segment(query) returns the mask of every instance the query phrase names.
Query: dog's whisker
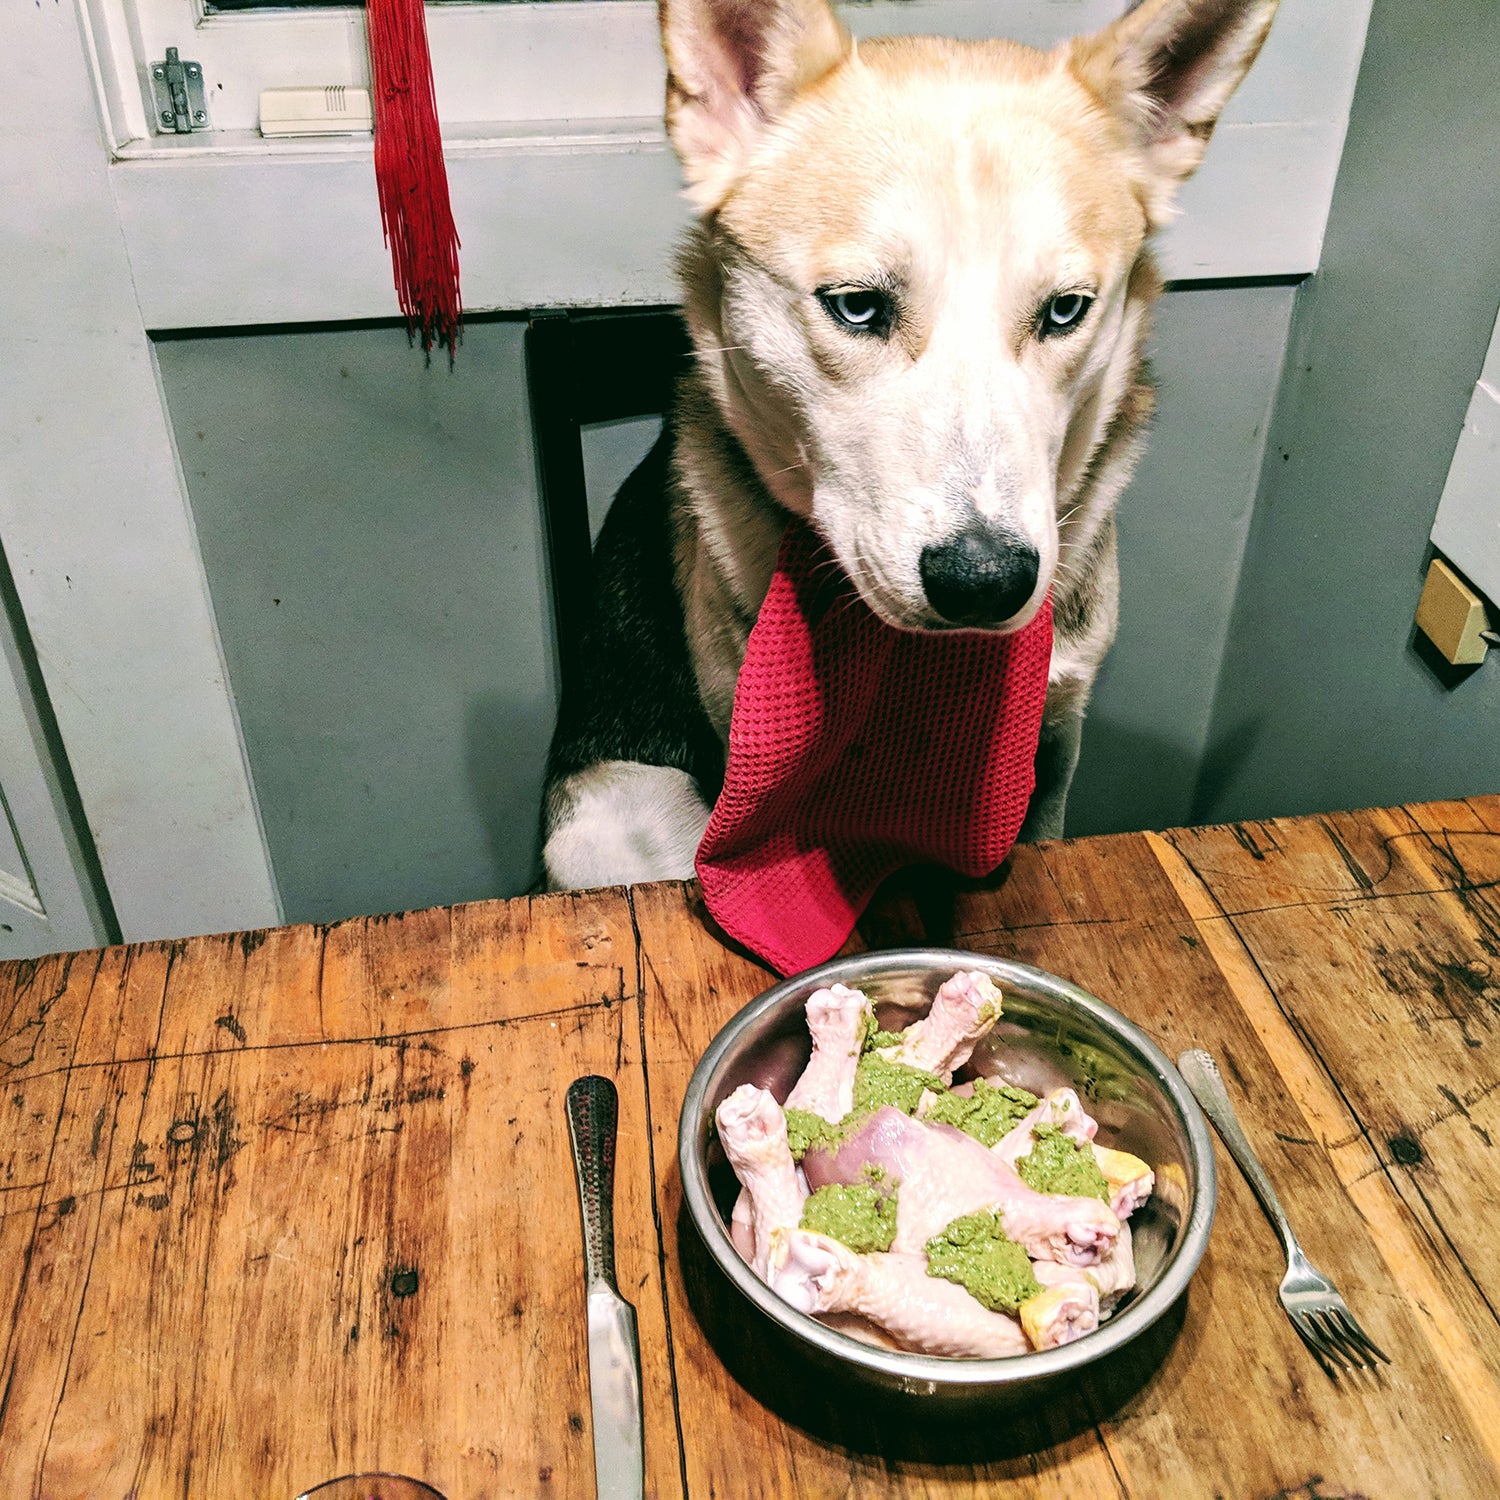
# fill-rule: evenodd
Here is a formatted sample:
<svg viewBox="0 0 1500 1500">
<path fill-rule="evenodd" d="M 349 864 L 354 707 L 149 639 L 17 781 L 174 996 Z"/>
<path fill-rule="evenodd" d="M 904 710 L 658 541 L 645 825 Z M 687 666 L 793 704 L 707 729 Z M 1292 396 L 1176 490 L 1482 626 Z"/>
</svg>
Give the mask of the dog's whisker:
<svg viewBox="0 0 1500 1500">
<path fill-rule="evenodd" d="M 1082 569 L 1060 562 L 1054 572 L 1054 584 L 1071 583 L 1083 577 L 1087 570 Z"/>
<path fill-rule="evenodd" d="M 875 588 L 879 582 L 878 575 L 866 565 L 856 564 L 848 568 L 836 558 L 828 557 L 814 564 L 810 571 L 811 577 L 820 580 L 831 573 L 838 576 L 853 584 L 858 590 L 863 584 Z"/>
</svg>

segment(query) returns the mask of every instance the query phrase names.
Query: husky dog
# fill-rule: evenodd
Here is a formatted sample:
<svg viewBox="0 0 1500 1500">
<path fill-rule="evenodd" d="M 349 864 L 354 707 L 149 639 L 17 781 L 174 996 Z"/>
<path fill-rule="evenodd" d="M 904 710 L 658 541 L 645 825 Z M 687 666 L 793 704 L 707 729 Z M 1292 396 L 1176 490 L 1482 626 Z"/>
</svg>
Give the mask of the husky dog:
<svg viewBox="0 0 1500 1500">
<path fill-rule="evenodd" d="M 1025 840 L 1059 836 L 1090 686 L 1115 631 L 1118 586 L 1113 508 L 1139 454 L 1153 398 L 1141 364 L 1150 311 L 1162 288 L 1149 243 L 1267 34 L 1278 0 L 1146 0 L 1100 33 L 1042 52 L 1009 42 L 895 38 L 854 42 L 824 0 L 662 0 L 661 24 L 668 69 L 666 120 L 698 217 L 679 262 L 694 359 L 659 444 L 620 490 L 598 540 L 584 679 L 567 685 L 550 758 L 544 816 L 546 878 L 555 889 L 688 876 L 722 779 L 736 680 L 789 514 L 810 523 L 875 615 L 899 630 L 1018 632 L 1052 594 L 1055 641 Z"/>
</svg>

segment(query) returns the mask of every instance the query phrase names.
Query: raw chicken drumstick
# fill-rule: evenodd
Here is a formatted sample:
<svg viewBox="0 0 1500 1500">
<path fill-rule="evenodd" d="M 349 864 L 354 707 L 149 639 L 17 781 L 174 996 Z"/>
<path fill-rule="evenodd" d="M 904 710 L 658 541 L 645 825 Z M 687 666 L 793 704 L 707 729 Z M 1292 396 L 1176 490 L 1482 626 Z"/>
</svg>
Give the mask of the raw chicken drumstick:
<svg viewBox="0 0 1500 1500">
<path fill-rule="evenodd" d="M 1039 1125 L 1050 1125 L 1080 1143 L 1091 1143 L 1097 1130 L 1097 1124 L 1084 1110 L 1075 1090 L 1065 1088 L 1056 1090 L 1041 1101 L 990 1149 L 1012 1167 L 1033 1149 L 1033 1130 Z"/>
<path fill-rule="evenodd" d="M 1032 1270 L 1044 1291 L 1021 1305 L 1019 1311 L 1023 1327 L 1036 1348 L 1048 1348 L 1092 1332 L 1124 1293 L 1134 1288 L 1136 1274 L 1129 1226 L 1122 1223 L 1118 1237 L 1109 1254 L 1091 1267 L 1081 1268 L 1040 1260 L 1033 1262 Z"/>
<path fill-rule="evenodd" d="M 883 1057 L 941 1077 L 944 1083 L 951 1083 L 953 1073 L 967 1062 L 977 1041 L 991 1029 L 1001 1013 L 1001 991 L 986 975 L 978 972 L 957 972 L 938 989 L 928 1014 L 905 1029 L 900 1044 L 881 1049 Z"/>
<path fill-rule="evenodd" d="M 1099 1325 L 1101 1298 L 1087 1271 L 1054 1265 L 1049 1266 L 1049 1271 L 1063 1273 L 1051 1279 L 1038 1272 L 1038 1279 L 1043 1281 L 1043 1291 L 1019 1305 L 1019 1319 L 1031 1346 L 1039 1350 L 1051 1348 L 1073 1341 L 1096 1329 Z M 1047 1262 L 1037 1262 L 1034 1267 L 1048 1266 Z"/>
<path fill-rule="evenodd" d="M 1130 1227 L 1122 1223 L 1119 1235 L 1109 1254 L 1093 1265 L 1085 1268 L 1072 1267 L 1045 1261 L 1033 1261 L 1033 1272 L 1043 1287 L 1051 1287 L 1080 1278 L 1096 1288 L 1101 1312 L 1108 1313 L 1122 1295 L 1135 1287 L 1136 1275 Z"/>
<path fill-rule="evenodd" d="M 1033 1149 L 1033 1129 L 1040 1125 L 1050 1125 L 1076 1141 L 1088 1144 L 1110 1190 L 1110 1208 L 1122 1221 L 1152 1194 L 1155 1175 L 1145 1162 L 1131 1154 L 1100 1146 L 1094 1138 L 1099 1126 L 1085 1111 L 1073 1089 L 1057 1089 L 1020 1121 L 990 1149 L 1012 1167 Z"/>
<path fill-rule="evenodd" d="M 1110 1207 L 1122 1221 L 1151 1196 L 1154 1189 L 1154 1173 L 1145 1162 L 1131 1154 L 1103 1147 L 1094 1142 L 1092 1148 L 1096 1161 L 1110 1189 Z"/>
<path fill-rule="evenodd" d="M 855 1072 L 871 1013 L 870 1003 L 862 993 L 837 984 L 817 991 L 806 1001 L 806 1015 L 813 1046 L 812 1057 L 785 1101 L 785 1108 L 800 1108 L 836 1124 L 852 1109 Z"/>
<path fill-rule="evenodd" d="M 795 1227 L 800 1220 L 806 1195 L 790 1150 L 783 1111 L 769 1092 L 747 1083 L 726 1097 L 716 1111 L 719 1139 L 743 1189 L 735 1209 L 731 1232 L 743 1254 L 747 1248 L 742 1232 L 748 1227 L 750 1243 L 748 1258 L 757 1275 L 765 1279 L 772 1234 L 777 1228 Z"/>
<path fill-rule="evenodd" d="M 883 1329 L 905 1348 L 934 1355 L 991 1358 L 1027 1353 L 1031 1346 L 1017 1318 L 988 1310 L 958 1284 L 929 1277 L 924 1256 L 886 1253 L 857 1254 L 833 1238 L 799 1229 L 779 1229 L 773 1233 L 768 1281 L 774 1291 L 798 1310 L 811 1314 L 856 1313 Z"/>
</svg>

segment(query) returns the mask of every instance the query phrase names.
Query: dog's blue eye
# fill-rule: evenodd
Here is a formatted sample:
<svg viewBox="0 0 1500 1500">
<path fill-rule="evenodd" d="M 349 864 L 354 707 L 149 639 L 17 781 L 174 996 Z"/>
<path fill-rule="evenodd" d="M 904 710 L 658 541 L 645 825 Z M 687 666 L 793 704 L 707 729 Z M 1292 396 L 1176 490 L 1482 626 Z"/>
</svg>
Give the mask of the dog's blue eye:
<svg viewBox="0 0 1500 1500">
<path fill-rule="evenodd" d="M 891 325 L 893 311 L 890 298 L 883 292 L 865 287 L 846 290 L 824 290 L 817 294 L 821 304 L 834 320 L 843 326 L 856 332 L 883 335 L 888 332 Z"/>
<path fill-rule="evenodd" d="M 1038 331 L 1041 338 L 1067 333 L 1080 324 L 1092 303 L 1092 298 L 1077 292 L 1058 293 L 1048 301 L 1043 310 Z"/>
</svg>

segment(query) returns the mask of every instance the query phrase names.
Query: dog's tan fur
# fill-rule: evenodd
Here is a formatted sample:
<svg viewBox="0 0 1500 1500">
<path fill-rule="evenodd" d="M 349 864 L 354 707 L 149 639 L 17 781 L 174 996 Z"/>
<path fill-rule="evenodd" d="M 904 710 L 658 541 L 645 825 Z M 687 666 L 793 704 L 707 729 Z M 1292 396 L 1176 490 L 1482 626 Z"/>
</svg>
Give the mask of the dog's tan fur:
<svg viewBox="0 0 1500 1500">
<path fill-rule="evenodd" d="M 1044 725 L 1039 784 L 1024 836 L 1058 835 L 1087 695 L 1116 628 L 1115 503 L 1135 463 L 1152 403 L 1141 360 L 1152 304 L 1162 289 L 1149 239 L 1170 213 L 1175 188 L 1197 165 L 1221 108 L 1261 47 L 1277 0 L 1149 0 L 1104 32 L 1042 52 L 1008 42 L 902 38 L 854 43 L 822 0 L 663 0 L 662 27 L 669 72 L 667 123 L 700 216 L 680 265 L 697 369 L 680 394 L 673 465 L 676 573 L 698 692 L 720 737 L 727 739 L 734 685 L 789 511 L 812 522 L 871 608 L 893 626 L 922 630 L 952 628 L 925 597 L 917 559 L 975 515 L 1034 546 L 1040 563 L 1029 599 L 994 630 L 1022 629 L 1052 590 L 1056 640 Z M 850 336 L 819 300 L 829 288 L 885 287 L 900 312 L 887 337 Z M 1039 338 L 1037 319 L 1051 297 L 1076 290 L 1093 299 L 1083 322 L 1065 337 Z M 688 873 L 692 850 L 683 848 L 657 874 Z"/>
</svg>

